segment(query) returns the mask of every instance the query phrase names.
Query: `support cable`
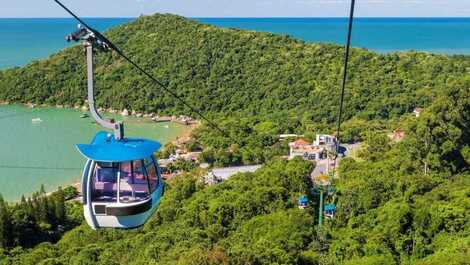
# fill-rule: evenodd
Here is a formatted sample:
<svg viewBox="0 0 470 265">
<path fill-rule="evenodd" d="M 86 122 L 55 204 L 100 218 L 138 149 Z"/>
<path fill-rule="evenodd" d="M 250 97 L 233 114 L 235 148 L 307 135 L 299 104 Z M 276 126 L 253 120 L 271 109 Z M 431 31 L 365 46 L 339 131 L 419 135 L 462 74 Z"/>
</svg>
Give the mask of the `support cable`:
<svg viewBox="0 0 470 265">
<path fill-rule="evenodd" d="M 353 22 L 354 18 L 355 0 L 351 0 L 351 4 L 349 17 L 349 21 L 346 47 L 344 57 L 344 62 L 343 75 L 341 91 L 340 103 L 338 115 L 337 125 L 336 140 L 337 138 L 336 152 L 334 160 L 335 166 L 336 168 L 336 163 L 337 159 L 340 149 L 340 137 L 342 118 L 344 103 L 345 91 L 347 82 L 348 68 L 350 50 L 352 30 Z"/>
<path fill-rule="evenodd" d="M 339 106 L 338 115 L 336 137 L 336 150 L 334 158 L 334 166 L 335 168 L 334 171 L 336 175 L 337 169 L 337 160 L 340 149 L 340 135 L 341 129 L 342 117 L 344 106 L 345 89 L 346 89 L 348 69 L 349 58 L 351 42 L 352 29 L 354 16 L 355 0 L 351 0 L 351 5 L 350 9 L 348 26 L 347 39 L 345 50 L 344 58 L 343 75 L 342 81 L 340 102 Z M 323 186 L 320 190 L 321 194 L 320 195 L 319 218 L 319 226 L 323 225 L 322 224 L 324 212 L 323 211 L 323 191 L 324 193 Z M 330 181 L 328 186 L 332 186 L 332 179 L 330 176 Z M 329 166 L 329 159 L 328 162 L 328 168 Z"/>
</svg>

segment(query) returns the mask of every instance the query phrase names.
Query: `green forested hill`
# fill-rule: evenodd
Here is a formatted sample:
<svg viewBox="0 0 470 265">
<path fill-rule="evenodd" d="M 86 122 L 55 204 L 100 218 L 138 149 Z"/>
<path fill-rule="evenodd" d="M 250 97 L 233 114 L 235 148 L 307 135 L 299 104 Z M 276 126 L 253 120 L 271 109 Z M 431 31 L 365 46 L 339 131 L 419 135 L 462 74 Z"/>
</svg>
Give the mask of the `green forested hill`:
<svg viewBox="0 0 470 265">
<path fill-rule="evenodd" d="M 318 192 L 310 196 L 312 209 L 298 210 L 295 199 L 313 188 L 309 176 L 313 165 L 301 160 L 283 161 L 274 157 L 286 154 L 285 146 L 277 141 L 276 133 L 288 132 L 311 133 L 329 129 L 335 120 L 342 52 L 339 46 L 308 44 L 288 38 L 261 33 L 216 28 L 171 15 L 154 15 L 111 30 L 107 35 L 133 57 L 190 102 L 216 118 L 238 143 L 234 143 L 209 128 L 202 128 L 195 133 L 197 141 L 205 147 L 203 159 L 217 165 L 266 162 L 266 166 L 254 173 L 240 174 L 217 186 L 207 187 L 201 184 L 197 170 L 172 180 L 156 213 L 144 227 L 134 230 L 92 230 L 83 224 L 67 232 L 58 243 L 43 243 L 31 249 L 9 248 L 0 252 L 0 264 L 253 264 L 370 265 L 374 264 L 417 265 L 470 264 L 470 97 L 469 58 L 442 56 L 411 52 L 382 55 L 359 49 L 353 49 L 344 136 L 346 140 L 365 140 L 357 159 L 347 158 L 342 161 L 336 183 L 338 209 L 335 219 L 319 227 L 317 221 Z M 85 73 L 83 51 L 75 47 L 25 67 L 0 72 L 0 99 L 10 101 L 61 104 L 82 104 L 85 97 Z M 161 112 L 188 114 L 180 104 L 161 92 L 115 55 L 101 54 L 97 60 L 98 104 L 102 106 Z M 406 131 L 406 139 L 397 143 L 390 142 L 384 130 L 398 127 Z M 407 114 L 417 105 L 425 110 L 418 119 Z M 0 235 L 5 236 L 4 224 L 0 217 Z"/>
<path fill-rule="evenodd" d="M 344 50 L 341 46 L 310 44 L 284 36 L 247 31 L 218 28 L 177 16 L 158 15 L 142 17 L 130 23 L 111 30 L 105 34 L 132 58 L 151 72 L 192 105 L 215 118 L 232 137 L 228 139 L 211 130 L 195 134 L 198 142 L 206 147 L 214 147 L 205 154 L 209 162 L 214 161 L 218 165 L 259 163 L 267 161 L 283 147 L 275 146 L 274 134 L 285 133 L 308 134 L 318 132 L 329 132 L 335 123 L 339 101 L 339 89 L 343 54 Z M 426 108 L 446 91 L 457 86 L 464 88 L 470 87 L 470 57 L 452 57 L 413 52 L 397 53 L 383 55 L 360 49 L 352 49 L 350 77 L 346 98 L 343 142 L 361 140 L 364 131 L 388 128 L 394 130 L 403 114 L 409 113 L 417 106 Z M 86 97 L 86 74 L 83 48 L 77 46 L 58 53 L 45 60 L 34 62 L 26 67 L 0 71 L 0 100 L 12 102 L 27 102 L 66 105 L 83 105 Z M 97 106 L 150 112 L 191 115 L 198 118 L 175 99 L 165 93 L 116 55 L 111 53 L 101 53 L 96 60 Z M 237 144 L 239 153 L 232 156 L 225 151 L 233 144 Z"/>
<path fill-rule="evenodd" d="M 289 117 L 306 126 L 321 122 L 332 123 L 336 114 L 343 50 L 340 46 L 309 44 L 286 37 L 264 33 L 216 28 L 173 15 L 155 15 L 140 18 L 133 22 L 110 30 L 106 35 L 133 58 L 192 104 L 206 112 L 255 114 L 259 116 L 271 115 L 274 120 Z M 454 81 L 466 77 L 470 68 L 470 59 L 442 56 L 411 52 L 382 55 L 355 48 L 352 52 L 350 79 L 346 109 L 346 119 L 355 116 L 365 119 L 396 117 L 404 113 L 412 111 L 415 106 L 427 106 L 435 97 L 438 91 L 451 86 Z M 35 62 L 25 67 L 0 72 L 0 100 L 13 101 L 67 105 L 83 104 L 86 93 L 84 56 L 82 47 L 74 47 L 52 55 L 49 59 Z M 97 101 L 99 105 L 119 109 L 125 108 L 148 112 L 189 113 L 181 104 L 150 83 L 116 55 L 101 54 L 97 61 Z"/>
</svg>

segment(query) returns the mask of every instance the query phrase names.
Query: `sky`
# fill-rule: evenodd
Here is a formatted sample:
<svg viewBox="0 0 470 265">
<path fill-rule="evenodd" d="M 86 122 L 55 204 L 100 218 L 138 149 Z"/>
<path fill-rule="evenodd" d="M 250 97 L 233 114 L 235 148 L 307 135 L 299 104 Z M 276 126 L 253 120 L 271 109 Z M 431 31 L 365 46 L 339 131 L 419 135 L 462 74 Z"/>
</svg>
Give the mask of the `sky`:
<svg viewBox="0 0 470 265">
<path fill-rule="evenodd" d="M 89 17 L 135 17 L 142 14 L 165 13 L 171 13 L 189 17 L 343 17 L 347 16 L 350 0 L 61 0 L 80 16 Z M 360 17 L 470 17 L 470 0 L 357 0 L 356 15 Z M 55 4 L 53 0 L 0 0 L 0 18 L 13 17 L 69 17 L 66 13 Z"/>
</svg>

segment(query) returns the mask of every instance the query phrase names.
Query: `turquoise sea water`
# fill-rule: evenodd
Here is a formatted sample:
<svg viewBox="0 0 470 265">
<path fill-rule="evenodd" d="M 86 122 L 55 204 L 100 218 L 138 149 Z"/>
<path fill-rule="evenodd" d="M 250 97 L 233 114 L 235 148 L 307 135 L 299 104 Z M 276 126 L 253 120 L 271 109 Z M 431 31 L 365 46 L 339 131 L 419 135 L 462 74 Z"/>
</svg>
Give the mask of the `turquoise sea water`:
<svg viewBox="0 0 470 265">
<path fill-rule="evenodd" d="M 435 53 L 450 54 L 470 54 L 470 18 L 355 18 L 354 23 L 352 41 L 352 46 L 366 48 L 381 52 L 386 52 L 410 50 L 426 51 Z M 347 30 L 347 19 L 343 18 L 201 18 L 197 20 L 222 27 L 238 28 L 289 35 L 296 38 L 311 42 L 333 43 L 344 44 Z"/>
<path fill-rule="evenodd" d="M 410 49 L 448 54 L 470 54 L 470 18 L 357 18 L 354 25 L 353 38 L 353 45 L 357 47 L 363 47 L 382 52 L 401 51 Z M 0 19 L 0 68 L 25 65 L 31 60 L 43 58 L 69 45 L 64 40 L 65 36 L 76 28 L 77 22 L 71 18 L 55 19 Z M 199 21 L 217 26 L 261 31 L 287 35 L 310 42 L 344 43 L 346 31 L 347 20 L 343 18 L 194 18 Z M 101 30 L 130 21 L 130 18 L 87 18 L 86 21 L 97 29 Z"/>
<path fill-rule="evenodd" d="M 11 18 L 0 18 L 0 68 L 18 66 L 22 66 L 33 60 L 45 58 L 51 54 L 60 50 L 72 44 L 65 42 L 65 36 L 77 29 L 77 21 L 67 18 L 42 19 L 32 18 L 23 18 L 19 19 Z M 113 18 L 109 19 L 93 18 L 84 19 L 85 21 L 99 30 L 104 30 L 117 25 L 130 21 L 132 19 L 126 18 Z"/>
<path fill-rule="evenodd" d="M 22 106 L 0 106 L 0 194 L 10 201 L 19 199 L 22 194 L 27 194 L 38 190 L 43 183 L 48 191 L 53 190 L 60 185 L 72 184 L 79 181 L 85 160 L 74 147 L 76 143 L 89 143 L 96 132 L 102 129 L 97 125 L 92 123 L 91 118 L 80 118 L 81 112 L 73 109 L 39 108 L 32 109 Z M 163 143 L 173 140 L 187 129 L 183 126 L 173 123 L 156 123 L 135 118 L 125 118 L 126 136 L 136 136 L 159 140 Z M 31 121 L 36 118 L 40 118 L 43 122 L 35 123 Z M 120 120 L 122 117 L 113 116 Z"/>
</svg>

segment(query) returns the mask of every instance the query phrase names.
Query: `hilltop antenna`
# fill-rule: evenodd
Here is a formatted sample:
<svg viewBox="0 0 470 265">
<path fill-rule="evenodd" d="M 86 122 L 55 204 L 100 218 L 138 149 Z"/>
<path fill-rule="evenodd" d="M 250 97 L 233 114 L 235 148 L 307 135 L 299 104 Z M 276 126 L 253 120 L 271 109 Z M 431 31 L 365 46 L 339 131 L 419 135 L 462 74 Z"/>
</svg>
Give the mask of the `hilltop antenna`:
<svg viewBox="0 0 470 265">
<path fill-rule="evenodd" d="M 181 97 L 179 96 L 151 74 L 145 70 L 131 59 L 115 45 L 108 39 L 98 31 L 91 27 L 76 15 L 69 9 L 58 0 L 53 0 L 72 16 L 87 30 L 89 35 L 92 35 L 99 47 L 103 47 L 107 50 L 113 50 L 143 74 L 154 82 L 161 88 L 175 98 L 208 123 L 212 127 L 220 132 L 225 136 L 231 139 L 233 139 L 215 123 L 208 118 L 197 109 L 193 107 L 188 103 Z"/>
</svg>

